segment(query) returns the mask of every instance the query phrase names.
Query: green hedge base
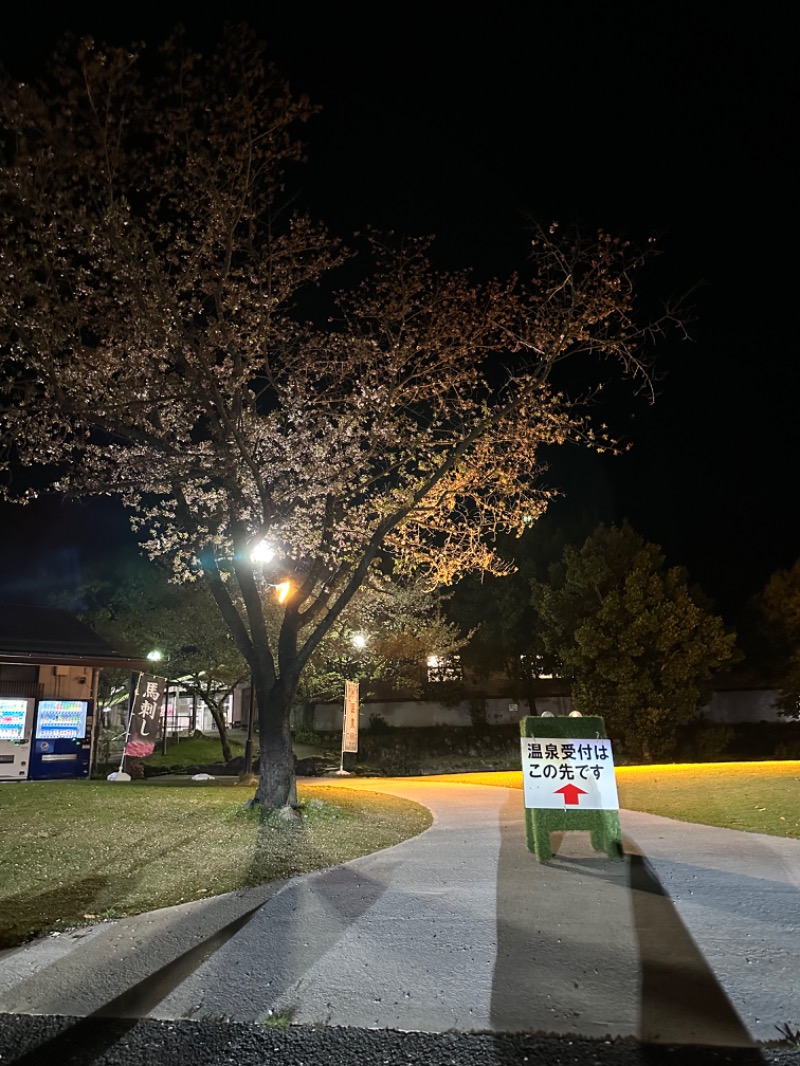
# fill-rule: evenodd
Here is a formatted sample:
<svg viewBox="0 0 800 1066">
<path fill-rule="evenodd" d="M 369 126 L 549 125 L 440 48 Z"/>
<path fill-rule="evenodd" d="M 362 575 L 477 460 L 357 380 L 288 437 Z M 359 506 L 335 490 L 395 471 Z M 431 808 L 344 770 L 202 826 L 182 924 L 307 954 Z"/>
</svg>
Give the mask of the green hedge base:
<svg viewBox="0 0 800 1066">
<path fill-rule="evenodd" d="M 550 861 L 553 857 L 551 834 L 555 832 L 576 831 L 589 831 L 592 849 L 605 852 L 610 859 L 619 860 L 623 858 L 623 852 L 619 814 L 616 810 L 571 811 L 557 809 L 525 808 L 526 841 L 528 849 L 534 853 L 540 862 Z M 607 738 L 603 717 L 598 716 L 570 717 L 540 717 L 528 716 L 520 720 L 520 733 L 523 738 L 562 739 L 571 738 L 590 739 Z"/>
</svg>

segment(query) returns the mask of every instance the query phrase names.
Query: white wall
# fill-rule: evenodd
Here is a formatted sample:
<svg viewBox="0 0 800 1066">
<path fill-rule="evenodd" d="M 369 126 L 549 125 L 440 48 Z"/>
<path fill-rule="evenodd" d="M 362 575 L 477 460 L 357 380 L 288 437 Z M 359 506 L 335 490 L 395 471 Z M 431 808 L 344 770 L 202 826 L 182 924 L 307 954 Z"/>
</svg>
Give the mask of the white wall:
<svg viewBox="0 0 800 1066">
<path fill-rule="evenodd" d="M 769 721 L 789 721 L 778 714 L 775 704 L 778 694 L 778 690 L 745 690 L 714 692 L 710 701 L 703 709 L 703 717 L 711 721 L 729 723 Z"/>
<path fill-rule="evenodd" d="M 389 726 L 397 727 L 454 726 L 468 726 L 472 724 L 470 703 L 465 701 L 453 706 L 447 706 L 436 701 L 374 701 L 362 702 L 359 717 L 359 728 L 368 729 L 371 716 L 381 716 Z M 516 723 L 529 712 L 526 705 L 513 703 L 506 699 L 485 699 L 486 722 L 490 724 L 509 724 Z M 316 705 L 314 716 L 314 729 L 321 731 L 334 731 L 342 729 L 343 707 L 341 703 L 325 703 Z M 537 700 L 537 713 L 548 710 L 557 715 L 567 715 L 572 706 L 569 697 L 547 697 Z"/>
<path fill-rule="evenodd" d="M 434 701 L 410 701 L 366 701 L 361 704 L 359 719 L 360 729 L 368 729 L 372 715 L 382 717 L 389 726 L 397 727 L 454 726 L 470 726 L 472 720 L 469 700 L 450 707 Z M 711 721 L 732 723 L 787 720 L 778 715 L 774 702 L 778 695 L 777 691 L 764 689 L 714 692 L 710 701 L 701 711 L 701 716 Z M 490 724 L 516 723 L 529 712 L 526 703 L 515 704 L 505 699 L 485 699 L 486 721 Z M 336 731 L 342 729 L 343 707 L 341 703 L 322 703 L 317 705 L 314 714 L 314 729 L 321 731 Z M 570 696 L 537 698 L 535 714 L 549 711 L 558 716 L 567 716 L 572 708 Z"/>
</svg>

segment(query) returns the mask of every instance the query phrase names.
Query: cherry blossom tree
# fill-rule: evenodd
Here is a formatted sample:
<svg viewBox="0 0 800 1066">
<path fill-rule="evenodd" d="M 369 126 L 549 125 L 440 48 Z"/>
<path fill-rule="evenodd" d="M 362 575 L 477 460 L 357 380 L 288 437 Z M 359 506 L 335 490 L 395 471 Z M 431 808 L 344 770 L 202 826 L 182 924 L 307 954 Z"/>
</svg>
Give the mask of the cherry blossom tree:
<svg viewBox="0 0 800 1066">
<path fill-rule="evenodd" d="M 262 760 L 257 799 L 266 809 L 296 803 L 288 712 L 303 669 L 361 586 L 378 570 L 407 575 L 433 589 L 469 572 L 503 573 L 507 568 L 491 547 L 499 532 L 519 533 L 544 510 L 553 489 L 544 479 L 543 448 L 569 441 L 604 450 L 614 443 L 587 421 L 582 402 L 615 366 L 646 386 L 649 340 L 662 324 L 638 318 L 633 281 L 650 256 L 618 238 L 535 228 L 524 273 L 480 284 L 466 272 L 445 272 L 432 265 L 430 240 L 356 235 L 348 247 L 298 208 L 291 182 L 305 152 L 297 131 L 315 110 L 284 83 L 249 30 L 238 27 L 209 55 L 197 55 L 178 32 L 161 49 L 102 47 L 88 40 L 65 45 L 38 85 L 2 81 L 0 203 L 4 236 L 0 252 L 0 346 L 7 498 L 25 502 L 43 490 L 73 496 L 114 495 L 124 503 L 149 555 L 169 561 L 176 580 L 205 582 L 254 678 Z M 277 632 L 266 625 L 262 593 L 272 585 L 284 592 Z M 566 389 L 561 367 L 569 360 L 580 367 L 581 397 Z M 253 563 L 252 551 L 264 543 L 275 553 L 270 563 Z"/>
<path fill-rule="evenodd" d="M 430 656 L 446 659 L 460 652 L 470 635 L 444 616 L 443 597 L 423 586 L 376 574 L 360 588 L 307 662 L 297 692 L 297 702 L 302 709 L 303 728 L 311 728 L 315 703 L 343 699 L 345 680 L 359 681 L 361 697 L 374 695 L 379 685 L 417 698 L 423 695 Z"/>
</svg>

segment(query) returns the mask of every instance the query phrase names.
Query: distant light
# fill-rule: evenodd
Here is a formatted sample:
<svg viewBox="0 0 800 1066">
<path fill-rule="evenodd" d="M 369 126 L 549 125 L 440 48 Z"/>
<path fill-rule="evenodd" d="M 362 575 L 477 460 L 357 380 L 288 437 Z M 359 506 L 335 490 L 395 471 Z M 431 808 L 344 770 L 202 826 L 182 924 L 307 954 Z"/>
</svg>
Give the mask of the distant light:
<svg viewBox="0 0 800 1066">
<path fill-rule="evenodd" d="M 278 602 L 283 604 L 291 592 L 291 583 L 287 580 L 275 585 L 275 588 L 278 594 Z"/>
<path fill-rule="evenodd" d="M 275 550 L 264 540 L 260 540 L 251 551 L 250 556 L 252 562 L 261 564 L 271 562 L 275 557 Z"/>
<path fill-rule="evenodd" d="M 427 666 L 431 668 L 436 668 L 439 664 L 439 658 L 435 655 L 430 655 L 427 659 Z"/>
<path fill-rule="evenodd" d="M 352 636 L 351 641 L 352 645 L 358 649 L 362 649 L 366 646 L 367 640 L 363 633 L 356 633 Z"/>
<path fill-rule="evenodd" d="M 163 658 L 163 653 L 158 650 L 153 650 L 148 652 L 146 658 L 150 661 L 161 661 Z"/>
</svg>

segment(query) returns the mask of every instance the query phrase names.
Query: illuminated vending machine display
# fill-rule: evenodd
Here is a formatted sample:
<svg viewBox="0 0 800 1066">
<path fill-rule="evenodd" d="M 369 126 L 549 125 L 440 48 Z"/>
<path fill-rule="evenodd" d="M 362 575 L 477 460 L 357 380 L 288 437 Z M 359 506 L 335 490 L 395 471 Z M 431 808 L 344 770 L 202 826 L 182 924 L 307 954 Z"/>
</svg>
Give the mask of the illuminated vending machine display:
<svg viewBox="0 0 800 1066">
<path fill-rule="evenodd" d="M 35 735 L 31 760 L 31 779 L 44 779 L 68 777 L 88 777 L 90 766 L 91 736 L 91 701 L 68 699 L 44 699 L 38 701 Z"/>
<path fill-rule="evenodd" d="M 25 780 L 29 776 L 31 753 L 31 737 L 33 718 L 34 699 L 21 697 L 1 697 L 0 702 L 0 780 Z"/>
</svg>

